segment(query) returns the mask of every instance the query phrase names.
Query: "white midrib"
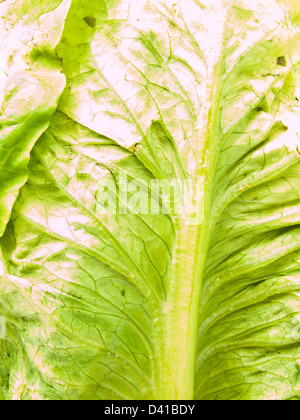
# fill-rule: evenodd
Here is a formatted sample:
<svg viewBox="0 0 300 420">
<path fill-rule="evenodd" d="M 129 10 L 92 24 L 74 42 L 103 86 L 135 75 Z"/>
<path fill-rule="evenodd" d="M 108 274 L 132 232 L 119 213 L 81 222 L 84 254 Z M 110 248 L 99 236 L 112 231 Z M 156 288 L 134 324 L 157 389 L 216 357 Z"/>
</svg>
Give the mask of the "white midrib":
<svg viewBox="0 0 300 420">
<path fill-rule="evenodd" d="M 197 324 L 200 290 L 201 292 L 201 275 L 205 260 L 203 245 L 204 223 L 200 226 L 182 226 L 178 228 L 176 240 L 168 299 L 163 306 L 162 322 L 157 332 L 157 340 L 162 351 L 158 355 L 157 378 L 154 393 L 156 399 L 166 399 L 177 400 L 193 398 L 196 338 L 197 338 Z M 192 248 L 188 249 L 187 244 L 191 244 Z"/>
<path fill-rule="evenodd" d="M 160 324 L 156 330 L 156 341 L 160 350 L 157 362 L 154 395 L 155 399 L 185 400 L 194 399 L 194 385 L 196 350 L 200 297 L 202 285 L 202 279 L 211 232 L 210 219 L 212 187 L 217 157 L 219 152 L 219 120 L 221 101 L 221 80 L 224 46 L 222 37 L 219 43 L 219 48 L 206 94 L 207 100 L 210 104 L 205 113 L 205 131 L 201 133 L 201 148 L 198 161 L 201 163 L 195 174 L 195 178 L 200 175 L 204 181 L 204 193 L 200 212 L 204 215 L 202 223 L 197 226 L 188 226 L 184 218 L 175 221 L 176 235 L 176 240 L 174 248 L 173 261 L 170 277 L 170 286 L 166 301 L 162 308 L 163 313 Z"/>
</svg>

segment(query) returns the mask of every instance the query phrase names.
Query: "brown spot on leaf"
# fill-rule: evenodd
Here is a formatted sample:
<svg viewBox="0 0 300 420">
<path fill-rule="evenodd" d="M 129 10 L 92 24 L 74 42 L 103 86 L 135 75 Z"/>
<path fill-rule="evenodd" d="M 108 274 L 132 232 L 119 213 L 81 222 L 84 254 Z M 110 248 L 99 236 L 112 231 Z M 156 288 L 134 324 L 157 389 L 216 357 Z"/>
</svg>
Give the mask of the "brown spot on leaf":
<svg viewBox="0 0 300 420">
<path fill-rule="evenodd" d="M 138 150 L 137 148 L 139 144 L 140 143 L 137 143 L 129 147 L 129 150 L 133 153 L 135 154 Z"/>
<path fill-rule="evenodd" d="M 88 25 L 93 28 L 97 27 L 96 26 L 96 19 L 94 17 L 90 17 L 88 16 L 84 18 L 84 20 L 87 24 Z"/>
<path fill-rule="evenodd" d="M 284 67 L 288 66 L 287 65 L 287 62 L 285 56 L 279 56 L 281 57 L 277 57 L 277 65 Z"/>
</svg>

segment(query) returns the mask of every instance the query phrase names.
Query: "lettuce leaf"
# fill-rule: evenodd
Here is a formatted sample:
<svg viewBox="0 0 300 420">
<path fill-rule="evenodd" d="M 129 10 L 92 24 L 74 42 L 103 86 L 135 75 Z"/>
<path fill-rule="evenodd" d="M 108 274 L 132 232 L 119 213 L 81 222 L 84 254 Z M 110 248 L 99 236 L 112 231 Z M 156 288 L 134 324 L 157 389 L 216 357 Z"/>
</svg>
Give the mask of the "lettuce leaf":
<svg viewBox="0 0 300 420">
<path fill-rule="evenodd" d="M 20 187 L 25 183 L 28 177 L 27 163 L 28 164 L 30 152 L 36 141 L 47 128 L 52 115 L 57 107 L 58 100 L 65 86 L 65 77 L 61 72 L 61 63 L 55 51 L 64 27 L 64 21 L 68 11 L 71 0 L 55 1 L 34 1 L 29 4 L 23 0 L 3 2 L 1 9 L 0 31 L 1 35 L 0 72 L 0 100 L 2 100 L 0 111 L 1 146 L 0 151 L 0 233 L 2 237 Z"/>
<path fill-rule="evenodd" d="M 1 5 L 1 47 L 0 204 L 0 313 L 5 336 L 0 337 L 0 384 L 3 399 L 198 399 L 255 400 L 266 399 L 300 399 L 299 365 L 300 321 L 300 230 L 299 79 L 300 61 L 299 8 L 295 2 L 271 0 L 202 0 L 131 0 L 47 1 L 31 2 L 6 0 Z M 168 198 L 159 190 L 149 194 L 153 180 L 176 188 Z M 200 189 L 183 193 L 186 180 Z M 130 185 L 124 194 L 124 177 Z"/>
</svg>

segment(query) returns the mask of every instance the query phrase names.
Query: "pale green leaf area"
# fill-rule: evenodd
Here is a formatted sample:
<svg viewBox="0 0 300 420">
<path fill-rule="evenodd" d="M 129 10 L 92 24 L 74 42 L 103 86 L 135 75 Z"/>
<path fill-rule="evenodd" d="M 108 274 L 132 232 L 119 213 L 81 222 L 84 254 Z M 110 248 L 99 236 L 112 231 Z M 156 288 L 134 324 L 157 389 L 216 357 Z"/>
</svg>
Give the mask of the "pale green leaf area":
<svg viewBox="0 0 300 420">
<path fill-rule="evenodd" d="M 0 397 L 9 400 L 76 400 L 80 399 L 129 400 L 163 399 L 236 400 L 284 400 L 300 398 L 300 38 L 300 11 L 297 1 L 279 0 L 106 0 L 46 0 L 40 1 L 6 0 L 0 3 L 0 235 L 0 314 L 5 320 L 5 336 L 0 338 Z M 160 211 L 170 205 L 170 211 L 151 212 L 148 187 L 154 179 L 181 183 L 186 179 L 202 183 L 196 219 L 175 211 L 175 196 L 168 204 L 160 193 L 154 198 Z M 144 211 L 134 212 L 122 192 L 122 179 L 125 175 L 134 187 L 127 194 L 132 201 L 139 192 Z M 102 205 L 113 198 L 117 206 Z"/>
<path fill-rule="evenodd" d="M 48 126 L 52 115 L 57 107 L 58 100 L 65 86 L 65 77 L 62 73 L 60 60 L 56 54 L 55 49 L 60 39 L 66 17 L 70 4 L 70 0 L 56 1 L 30 1 L 17 0 L 4 2 L 0 7 L 0 98 L 2 102 L 0 110 L 0 234 L 3 235 L 19 190 L 28 178 L 28 164 L 30 152 L 36 141 Z"/>
</svg>

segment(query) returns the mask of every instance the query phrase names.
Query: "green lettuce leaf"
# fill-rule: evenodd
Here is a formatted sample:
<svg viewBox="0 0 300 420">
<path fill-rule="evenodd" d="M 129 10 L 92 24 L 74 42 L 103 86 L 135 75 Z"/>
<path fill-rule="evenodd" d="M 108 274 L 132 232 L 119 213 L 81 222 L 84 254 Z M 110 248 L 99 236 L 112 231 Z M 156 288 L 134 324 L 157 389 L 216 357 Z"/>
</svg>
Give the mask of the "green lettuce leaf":
<svg viewBox="0 0 300 420">
<path fill-rule="evenodd" d="M 28 2 L 23 0 L 5 1 L 0 7 L 0 35 L 1 48 L 0 57 L 0 101 L 2 101 L 0 111 L 0 233 L 2 237 L 20 187 L 25 183 L 28 177 L 28 171 L 27 166 L 31 149 L 36 141 L 48 126 L 52 115 L 57 107 L 58 100 L 65 86 L 65 77 L 61 72 L 61 63 L 55 51 L 63 30 L 65 18 L 70 5 L 70 0 Z"/>
<path fill-rule="evenodd" d="M 27 3 L 6 0 L 0 7 L 5 23 L 24 15 L 24 31 L 12 24 L 18 47 L 4 54 L 15 61 L 4 79 L 0 146 L 7 156 L 0 174 L 0 223 L 2 227 L 0 277 L 0 384 L 3 399 L 196 399 L 276 400 L 300 398 L 300 224 L 299 81 L 300 59 L 299 8 L 292 2 L 275 0 L 253 1 L 167 0 L 45 1 L 27 10 Z M 154 179 L 175 189 L 168 198 L 162 190 L 150 191 Z M 27 37 L 36 30 L 42 46 L 31 46 Z M 185 193 L 186 180 L 192 187 Z"/>
</svg>

